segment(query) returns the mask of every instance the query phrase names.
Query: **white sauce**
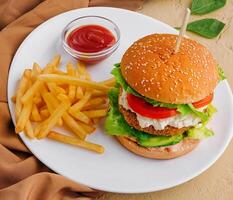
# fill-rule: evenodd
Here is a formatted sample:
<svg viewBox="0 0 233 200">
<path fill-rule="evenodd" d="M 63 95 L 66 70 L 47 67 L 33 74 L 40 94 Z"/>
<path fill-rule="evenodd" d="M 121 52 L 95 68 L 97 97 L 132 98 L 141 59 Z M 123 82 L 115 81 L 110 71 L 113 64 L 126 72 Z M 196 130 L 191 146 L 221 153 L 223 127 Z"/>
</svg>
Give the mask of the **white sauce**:
<svg viewBox="0 0 233 200">
<path fill-rule="evenodd" d="M 201 119 L 191 114 L 187 115 L 184 115 L 178 114 L 174 116 L 163 119 L 153 119 L 146 117 L 134 112 L 129 106 L 128 103 L 126 96 L 126 93 L 123 89 L 122 94 L 119 99 L 119 104 L 123 106 L 126 110 L 130 110 L 132 112 L 136 114 L 139 124 L 143 129 L 152 125 L 156 130 L 162 130 L 167 126 L 169 125 L 174 127 L 179 128 L 191 126 L 194 126 L 201 122 Z M 206 108 L 204 107 L 200 109 L 198 110 L 203 110 Z"/>
</svg>

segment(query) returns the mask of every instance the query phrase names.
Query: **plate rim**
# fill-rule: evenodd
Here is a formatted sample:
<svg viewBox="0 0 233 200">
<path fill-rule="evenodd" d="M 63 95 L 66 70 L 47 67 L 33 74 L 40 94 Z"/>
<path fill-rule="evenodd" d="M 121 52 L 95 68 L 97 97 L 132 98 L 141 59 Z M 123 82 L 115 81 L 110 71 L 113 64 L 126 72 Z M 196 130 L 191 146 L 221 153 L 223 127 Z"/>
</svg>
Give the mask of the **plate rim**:
<svg viewBox="0 0 233 200">
<path fill-rule="evenodd" d="M 125 193 L 132 194 L 145 193 L 164 190 L 167 189 L 177 186 L 178 186 L 198 176 L 208 169 L 211 166 L 215 163 L 224 152 L 228 146 L 233 136 L 233 122 L 230 126 L 231 134 L 224 146 L 218 154 L 211 160 L 209 160 L 208 164 L 207 164 L 197 172 L 189 176 L 184 178 L 180 178 L 178 182 L 171 184 L 166 184 L 166 187 L 163 186 L 161 189 L 156 189 L 150 188 L 146 190 L 143 187 L 143 190 L 131 191 L 127 191 L 129 190 L 122 191 L 111 189 L 111 190 L 103 188 L 104 187 L 92 186 L 91 184 L 83 183 L 80 182 L 64 175 L 63 174 L 60 169 L 55 169 L 54 171 L 54 167 L 48 166 L 39 155 L 35 154 L 34 152 L 27 143 L 28 141 L 24 139 L 24 136 L 22 136 L 22 132 L 19 134 L 24 143 L 37 159 L 39 160 L 46 166 L 50 169 L 59 174 L 76 183 L 95 189 L 103 191 L 118 193 Z M 88 8 L 83 8 L 75 9 L 62 13 L 51 18 L 47 20 L 38 26 L 30 33 L 27 36 L 20 45 L 15 53 L 13 58 L 11 62 L 8 74 L 7 87 L 7 94 L 8 106 L 13 123 L 15 124 L 15 120 L 13 115 L 13 111 L 10 106 L 9 104 L 11 104 L 11 99 L 9 95 L 9 86 L 10 76 L 13 64 L 14 66 L 15 64 L 15 59 L 18 55 L 20 52 L 21 48 L 23 48 L 25 44 L 33 35 L 36 32 L 44 26 L 54 20 L 54 19 L 63 15 L 81 10 L 109 9 L 118 10 L 131 13 L 151 19 L 158 22 L 163 23 L 163 24 L 171 29 L 172 27 L 169 25 L 160 20 L 154 18 L 143 14 L 131 11 L 125 9 L 109 7 L 86 7 Z M 222 84 L 224 84 L 229 94 L 231 94 L 231 102 L 233 105 L 233 98 L 232 94 L 231 89 L 227 80 L 224 80 Z"/>
</svg>

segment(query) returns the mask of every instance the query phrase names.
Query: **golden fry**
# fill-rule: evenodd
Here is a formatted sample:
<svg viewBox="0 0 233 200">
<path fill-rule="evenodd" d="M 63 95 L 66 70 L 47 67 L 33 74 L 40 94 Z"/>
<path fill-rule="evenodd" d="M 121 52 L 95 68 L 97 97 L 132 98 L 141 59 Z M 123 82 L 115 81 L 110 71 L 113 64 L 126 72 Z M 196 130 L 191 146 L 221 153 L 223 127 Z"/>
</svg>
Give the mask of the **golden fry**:
<svg viewBox="0 0 233 200">
<path fill-rule="evenodd" d="M 69 97 L 71 101 L 73 101 L 75 97 L 76 93 L 76 86 L 72 85 L 69 85 L 68 94 Z M 73 66 L 71 62 L 68 62 L 66 66 L 67 72 L 67 74 L 71 76 L 75 76 L 75 68 L 74 70 Z"/>
<path fill-rule="evenodd" d="M 32 126 L 30 121 L 28 120 L 26 123 L 24 130 L 27 137 L 30 138 L 34 138 L 34 135 Z"/>
<path fill-rule="evenodd" d="M 82 112 L 90 118 L 102 117 L 106 116 L 107 112 L 107 109 L 102 109 L 98 110 L 94 110 L 84 111 Z"/>
<path fill-rule="evenodd" d="M 60 55 L 56 55 L 50 63 L 51 65 L 57 68 L 58 67 L 59 67 L 61 59 L 61 56 Z"/>
<path fill-rule="evenodd" d="M 33 99 L 33 103 L 37 105 L 37 106 L 41 106 L 43 103 L 43 101 L 41 97 L 39 96 L 35 96 Z M 38 92 L 38 94 L 39 94 L 39 93 Z"/>
<path fill-rule="evenodd" d="M 85 104 L 81 110 L 85 110 L 92 109 L 96 108 L 96 106 L 103 105 L 105 103 L 105 99 L 103 98 L 97 97 L 99 98 L 95 98 L 90 100 Z"/>
<path fill-rule="evenodd" d="M 107 93 L 108 92 L 105 92 L 97 90 L 92 90 L 92 97 L 106 97 Z"/>
<path fill-rule="evenodd" d="M 47 92 L 45 93 L 43 93 L 42 96 L 44 101 L 47 106 L 48 110 L 50 114 L 51 115 L 54 111 L 58 105 L 59 103 L 58 101 L 51 93 Z M 63 123 L 61 117 L 58 121 L 58 125 L 61 126 L 62 126 Z"/>
<path fill-rule="evenodd" d="M 86 124 L 80 121 L 78 122 L 81 127 L 88 133 L 86 134 L 89 134 L 95 131 L 96 128 L 91 124 Z"/>
<path fill-rule="evenodd" d="M 70 101 L 69 97 L 67 95 L 63 94 L 62 95 L 61 93 L 57 95 L 57 99 L 62 102 L 63 101 Z"/>
<path fill-rule="evenodd" d="M 90 122 L 90 118 L 88 116 L 81 112 L 69 112 L 74 118 L 79 120 L 87 124 Z"/>
<path fill-rule="evenodd" d="M 49 74 L 53 73 L 54 67 L 53 65 L 49 64 L 46 65 L 46 66 L 42 71 L 43 74 Z"/>
<path fill-rule="evenodd" d="M 81 99 L 82 98 L 84 94 L 83 93 L 83 89 L 82 88 L 78 86 L 76 90 L 76 97 L 77 99 Z"/>
<path fill-rule="evenodd" d="M 62 119 L 63 117 L 64 122 L 69 129 L 74 133 L 81 139 L 85 139 L 87 133 L 86 132 L 82 127 L 82 126 L 79 125 L 77 121 L 75 121 L 67 112 L 63 115 Z"/>
<path fill-rule="evenodd" d="M 49 74 L 43 74 L 38 77 L 40 81 L 41 80 L 42 80 L 46 82 L 53 82 L 59 84 L 68 84 L 85 87 L 85 88 L 96 89 L 104 92 L 108 92 L 110 88 L 110 87 L 104 85 L 93 81 L 82 80 L 75 77 L 63 75 Z"/>
<path fill-rule="evenodd" d="M 69 136 L 63 135 L 59 133 L 53 131 L 48 134 L 48 138 L 59 141 L 64 143 L 69 144 L 83 148 L 99 153 L 103 153 L 104 151 L 104 147 L 100 145 L 85 141 L 81 140 L 80 139 Z"/>
<path fill-rule="evenodd" d="M 40 114 L 43 119 L 47 119 L 50 115 L 50 112 L 46 109 L 42 109 L 40 112 Z"/>
<path fill-rule="evenodd" d="M 49 82 L 48 84 L 47 82 L 47 85 L 50 91 L 55 95 L 60 94 L 58 93 L 66 94 L 66 90 L 61 87 L 58 86 L 54 83 Z"/>
<path fill-rule="evenodd" d="M 23 96 L 21 99 L 21 101 L 23 104 L 27 104 L 33 97 L 38 90 L 42 87 L 43 83 L 42 81 L 38 80 L 36 80 L 36 81 L 27 91 Z"/>
<path fill-rule="evenodd" d="M 90 98 L 91 97 L 91 93 L 88 91 L 87 91 L 82 99 L 73 105 L 69 110 L 71 112 L 77 112 L 81 110 L 82 108 L 87 102 Z"/>
<path fill-rule="evenodd" d="M 29 119 L 32 108 L 32 101 L 29 101 L 27 104 L 23 105 L 22 111 L 21 111 L 16 124 L 15 132 L 18 133 L 24 130 L 26 123 Z"/>
<path fill-rule="evenodd" d="M 42 120 L 37 107 L 35 104 L 33 104 L 31 113 L 33 121 L 38 122 Z"/>
<path fill-rule="evenodd" d="M 77 61 L 77 71 L 79 75 L 80 78 L 84 80 L 91 80 L 91 77 L 89 73 L 86 69 L 86 67 L 85 63 L 81 62 L 82 61 Z"/>
<path fill-rule="evenodd" d="M 30 77 L 31 71 L 27 70 L 25 70 L 23 75 L 21 79 L 19 84 L 19 88 L 17 89 L 16 96 L 16 101 L 15 110 L 16 122 L 18 118 L 22 109 L 22 104 L 21 99 L 22 97 L 25 93 L 29 86 L 28 82 Z"/>
<path fill-rule="evenodd" d="M 56 124 L 59 120 L 69 107 L 70 106 L 70 102 L 66 101 L 64 102 L 62 102 L 55 110 L 45 122 L 43 122 L 43 124 L 38 135 L 37 134 L 37 138 L 41 139 L 42 138 L 46 137 L 49 132 Z"/>
<path fill-rule="evenodd" d="M 32 82 L 36 81 L 38 75 L 42 73 L 42 71 L 40 67 L 37 63 L 33 63 L 32 78 Z"/>
<path fill-rule="evenodd" d="M 53 68 L 53 73 L 55 74 L 66 75 L 66 73 L 61 70 L 57 68 Z"/>
</svg>

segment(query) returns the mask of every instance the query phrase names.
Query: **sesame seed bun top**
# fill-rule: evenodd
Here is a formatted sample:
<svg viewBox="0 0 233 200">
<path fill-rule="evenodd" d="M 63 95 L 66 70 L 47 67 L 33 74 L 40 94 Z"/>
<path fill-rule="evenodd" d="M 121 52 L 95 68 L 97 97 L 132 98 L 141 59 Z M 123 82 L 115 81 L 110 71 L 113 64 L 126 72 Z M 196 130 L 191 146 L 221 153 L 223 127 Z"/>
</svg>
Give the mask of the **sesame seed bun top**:
<svg viewBox="0 0 233 200">
<path fill-rule="evenodd" d="M 178 53 L 174 54 L 177 36 L 169 34 L 152 34 L 138 40 L 125 52 L 121 61 L 121 71 L 123 76 L 129 85 L 139 93 L 144 96 L 165 103 L 184 104 L 198 101 L 204 98 L 213 92 L 218 82 L 217 64 L 213 57 L 206 47 L 195 41 L 190 39 L 184 38 L 183 39 Z"/>
</svg>

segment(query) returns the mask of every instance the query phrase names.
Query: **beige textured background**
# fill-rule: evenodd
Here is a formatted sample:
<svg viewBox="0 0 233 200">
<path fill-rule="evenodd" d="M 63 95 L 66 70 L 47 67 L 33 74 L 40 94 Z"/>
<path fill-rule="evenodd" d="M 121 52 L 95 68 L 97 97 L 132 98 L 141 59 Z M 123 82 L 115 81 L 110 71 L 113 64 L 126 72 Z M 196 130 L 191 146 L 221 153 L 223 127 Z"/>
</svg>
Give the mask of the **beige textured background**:
<svg viewBox="0 0 233 200">
<path fill-rule="evenodd" d="M 233 200 L 233 142 L 231 142 L 226 151 L 216 163 L 206 171 L 199 176 L 190 181 L 176 187 L 162 191 L 144 194 L 132 194 L 128 195 L 124 194 L 118 194 L 106 193 L 99 199 L 104 200 L 137 200 L 141 199 L 158 200 Z M 224 30 L 218 38 L 214 39 L 206 39 L 190 33 L 188 33 L 189 36 L 197 40 L 209 48 L 223 68 L 228 78 L 231 88 L 233 88 L 233 14 L 233 0 L 228 0 L 227 5 L 223 8 L 212 13 L 201 16 L 192 16 L 190 21 L 209 17 L 216 18 L 226 23 Z M 182 19 L 184 8 L 191 4 L 191 0 L 147 0 L 145 3 L 143 8 L 139 12 L 160 20 L 175 27 L 180 26 Z"/>
</svg>

